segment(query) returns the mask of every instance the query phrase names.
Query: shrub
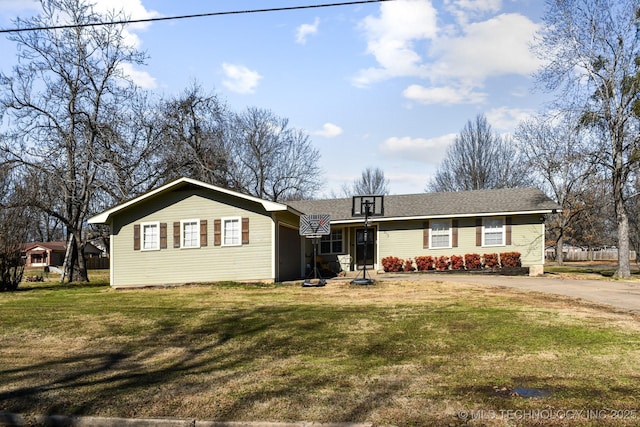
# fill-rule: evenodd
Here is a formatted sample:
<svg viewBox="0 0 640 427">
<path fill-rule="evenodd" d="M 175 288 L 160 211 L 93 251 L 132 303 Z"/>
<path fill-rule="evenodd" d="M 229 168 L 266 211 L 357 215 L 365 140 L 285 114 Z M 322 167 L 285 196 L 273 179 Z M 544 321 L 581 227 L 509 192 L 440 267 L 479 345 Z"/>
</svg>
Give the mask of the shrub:
<svg viewBox="0 0 640 427">
<path fill-rule="evenodd" d="M 466 254 L 464 255 L 465 263 L 467 270 L 474 270 L 481 269 L 482 267 L 482 262 L 481 257 L 478 253 L 474 253 L 472 254 Z"/>
<path fill-rule="evenodd" d="M 486 268 L 492 269 L 499 268 L 500 265 L 499 262 L 498 254 L 494 253 L 490 253 L 492 254 L 483 254 L 484 266 Z"/>
<path fill-rule="evenodd" d="M 418 270 L 418 271 L 422 271 L 433 270 L 434 268 L 434 260 L 432 256 L 416 256 L 415 259 L 415 263 Z"/>
<path fill-rule="evenodd" d="M 435 259 L 435 266 L 437 270 L 441 271 L 448 270 L 450 264 L 449 259 L 449 257 L 445 256 L 440 256 Z"/>
<path fill-rule="evenodd" d="M 382 259 L 383 268 L 385 272 L 397 272 L 402 271 L 404 261 L 398 257 L 390 256 Z"/>
<path fill-rule="evenodd" d="M 414 266 L 413 268 L 413 263 L 411 259 L 408 259 L 404 261 L 403 271 L 407 272 L 411 272 L 415 270 Z"/>
<path fill-rule="evenodd" d="M 518 252 L 505 252 L 500 254 L 500 262 L 503 268 L 509 268 L 520 267 L 522 266 L 521 261 L 521 254 Z"/>
<path fill-rule="evenodd" d="M 460 256 L 454 255 L 452 255 L 450 259 L 451 263 L 451 269 L 454 270 L 463 270 L 464 268 L 464 258 Z"/>
</svg>

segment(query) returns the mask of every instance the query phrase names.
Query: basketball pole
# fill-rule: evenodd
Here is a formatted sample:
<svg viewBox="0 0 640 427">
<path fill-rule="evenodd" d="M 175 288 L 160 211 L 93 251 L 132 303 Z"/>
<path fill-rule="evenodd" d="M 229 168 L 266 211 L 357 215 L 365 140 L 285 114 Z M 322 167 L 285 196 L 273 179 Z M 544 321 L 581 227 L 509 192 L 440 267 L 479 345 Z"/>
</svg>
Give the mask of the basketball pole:
<svg viewBox="0 0 640 427">
<path fill-rule="evenodd" d="M 309 236 L 312 238 L 313 252 L 313 279 L 315 280 L 319 279 L 317 285 L 322 286 L 326 284 L 326 280 L 321 276 L 317 267 L 317 246 L 319 242 L 320 238 L 317 236 Z M 308 276 L 304 283 L 308 285 L 308 284 L 312 284 L 310 283 Z"/>
<path fill-rule="evenodd" d="M 366 200 L 363 202 L 365 209 L 365 219 L 364 238 L 363 263 L 362 278 L 357 278 L 352 281 L 351 284 L 362 285 L 370 285 L 375 282 L 370 278 L 366 278 L 367 274 L 366 263 L 367 257 L 368 235 L 368 218 L 370 214 L 370 209 L 373 202 Z"/>
</svg>

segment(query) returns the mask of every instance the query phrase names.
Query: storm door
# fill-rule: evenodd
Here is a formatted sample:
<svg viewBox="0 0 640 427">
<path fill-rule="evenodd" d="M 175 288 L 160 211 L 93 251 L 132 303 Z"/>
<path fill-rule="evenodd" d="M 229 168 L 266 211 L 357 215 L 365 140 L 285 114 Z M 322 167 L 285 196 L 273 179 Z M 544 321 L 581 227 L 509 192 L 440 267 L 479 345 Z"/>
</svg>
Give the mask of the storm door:
<svg viewBox="0 0 640 427">
<path fill-rule="evenodd" d="M 364 260 L 366 255 L 366 261 L 367 269 L 372 268 L 373 270 L 376 257 L 375 250 L 375 241 L 376 229 L 370 226 L 367 232 L 366 245 L 365 242 L 365 228 L 356 229 L 356 256 L 355 263 L 358 269 L 362 269 Z"/>
</svg>

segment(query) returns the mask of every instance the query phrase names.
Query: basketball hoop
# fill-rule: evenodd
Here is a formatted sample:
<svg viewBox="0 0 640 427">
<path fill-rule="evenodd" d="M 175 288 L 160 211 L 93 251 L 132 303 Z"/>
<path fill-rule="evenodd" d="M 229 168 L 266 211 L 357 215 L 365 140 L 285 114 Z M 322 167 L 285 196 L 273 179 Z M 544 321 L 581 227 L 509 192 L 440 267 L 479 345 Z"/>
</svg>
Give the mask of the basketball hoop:
<svg viewBox="0 0 640 427">
<path fill-rule="evenodd" d="M 326 286 L 326 280 L 320 276 L 317 266 L 317 246 L 322 236 L 330 234 L 330 215 L 326 214 L 313 214 L 311 215 L 302 215 L 300 218 L 300 226 L 299 231 L 300 235 L 304 236 L 308 239 L 312 239 L 313 251 L 313 271 L 309 275 L 313 274 L 313 282 L 309 276 L 306 278 L 302 285 L 304 287 L 311 287 Z"/>
<path fill-rule="evenodd" d="M 363 262 L 362 277 L 354 279 L 350 284 L 363 285 L 370 285 L 375 283 L 371 278 L 367 278 L 366 262 L 367 258 L 367 245 L 369 240 L 368 235 L 369 231 L 368 226 L 369 217 L 374 216 L 384 216 L 384 200 L 382 195 L 367 195 L 363 196 L 353 196 L 352 203 L 352 217 L 365 217 L 365 226 L 363 240 L 362 244 L 364 245 L 363 256 Z"/>
</svg>

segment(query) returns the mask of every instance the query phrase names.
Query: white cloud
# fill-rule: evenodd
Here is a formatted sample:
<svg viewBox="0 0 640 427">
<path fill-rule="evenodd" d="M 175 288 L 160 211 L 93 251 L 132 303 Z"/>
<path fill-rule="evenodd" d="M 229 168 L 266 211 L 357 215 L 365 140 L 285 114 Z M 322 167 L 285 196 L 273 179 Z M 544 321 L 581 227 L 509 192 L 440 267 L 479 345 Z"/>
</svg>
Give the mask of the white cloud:
<svg viewBox="0 0 640 427">
<path fill-rule="evenodd" d="M 485 114 L 487 120 L 495 130 L 505 132 L 512 132 L 517 127 L 519 123 L 534 116 L 536 112 L 533 110 L 522 109 L 516 108 L 500 107 L 489 110 Z"/>
<path fill-rule="evenodd" d="M 151 76 L 148 72 L 135 69 L 132 64 L 126 63 L 121 64 L 121 68 L 124 74 L 130 78 L 138 87 L 146 89 L 154 89 L 158 86 L 155 78 Z"/>
<path fill-rule="evenodd" d="M 244 94 L 254 93 L 257 86 L 262 77 L 258 72 L 251 70 L 245 66 L 226 63 L 222 64 L 223 71 L 226 77 L 222 84 L 231 91 Z"/>
<path fill-rule="evenodd" d="M 455 140 L 456 134 L 448 134 L 441 136 L 428 139 L 422 138 L 400 137 L 391 137 L 385 140 L 379 147 L 380 151 L 385 155 L 389 157 L 420 162 L 435 165 L 439 165 L 445 155 L 447 147 Z"/>
<path fill-rule="evenodd" d="M 362 71 L 354 80 L 355 85 L 364 86 L 385 78 L 420 74 L 422 60 L 420 54 L 414 49 L 414 42 L 435 37 L 437 29 L 436 17 L 437 13 L 430 1 L 420 0 L 400 0 L 392 2 L 384 3 L 380 6 L 380 17 L 367 16 L 361 24 L 367 38 L 367 52 L 374 56 L 380 67 Z"/>
<path fill-rule="evenodd" d="M 324 123 L 322 130 L 312 131 L 311 134 L 327 138 L 331 138 L 339 136 L 343 133 L 343 129 L 335 124 L 329 123 Z"/>
<path fill-rule="evenodd" d="M 471 19 L 478 18 L 488 13 L 496 13 L 502 8 L 502 0 L 445 0 L 445 4 L 452 15 L 454 15 L 459 23 L 464 25 Z"/>
<path fill-rule="evenodd" d="M 475 91 L 470 87 L 456 87 L 452 86 L 444 87 L 426 87 L 415 84 L 409 86 L 403 91 L 403 95 L 407 98 L 425 104 L 440 104 L 444 105 L 465 104 L 477 104 L 485 101 L 487 94 Z"/>
<path fill-rule="evenodd" d="M 300 25 L 297 29 L 296 36 L 296 43 L 304 45 L 305 44 L 309 35 L 317 34 L 320 21 L 316 16 L 313 24 L 304 24 Z"/>
<path fill-rule="evenodd" d="M 541 65 L 541 61 L 531 52 L 530 47 L 539 26 L 524 15 L 513 13 L 500 13 L 503 0 L 446 0 L 440 17 L 432 4 L 432 0 L 400 0 L 380 5 L 380 15 L 366 17 L 361 24 L 367 39 L 367 52 L 375 58 L 377 65 L 359 71 L 353 79 L 354 85 L 364 87 L 386 79 L 401 77 L 420 79 L 422 83 L 409 85 L 403 94 L 409 99 L 429 104 L 472 104 L 484 102 L 487 95 L 482 90 L 487 78 L 511 74 L 530 76 Z"/>
<path fill-rule="evenodd" d="M 147 19 L 162 16 L 156 11 L 146 9 L 142 3 L 142 0 L 95 0 L 95 11 L 103 15 L 107 15 L 122 12 L 128 19 Z M 141 40 L 135 32 L 143 31 L 151 25 L 151 23 L 137 23 L 127 25 L 123 32 L 125 40 L 128 44 L 134 47 L 139 48 L 142 44 Z"/>
<path fill-rule="evenodd" d="M 530 51 L 529 47 L 539 26 L 521 14 L 502 14 L 485 21 L 470 24 L 465 27 L 462 35 L 455 37 L 442 38 L 434 42 L 431 54 L 437 58 L 436 64 L 431 67 L 430 75 L 437 79 L 450 79 L 454 77 L 471 81 L 478 84 L 488 77 L 509 74 L 529 75 L 542 64 Z"/>
</svg>

